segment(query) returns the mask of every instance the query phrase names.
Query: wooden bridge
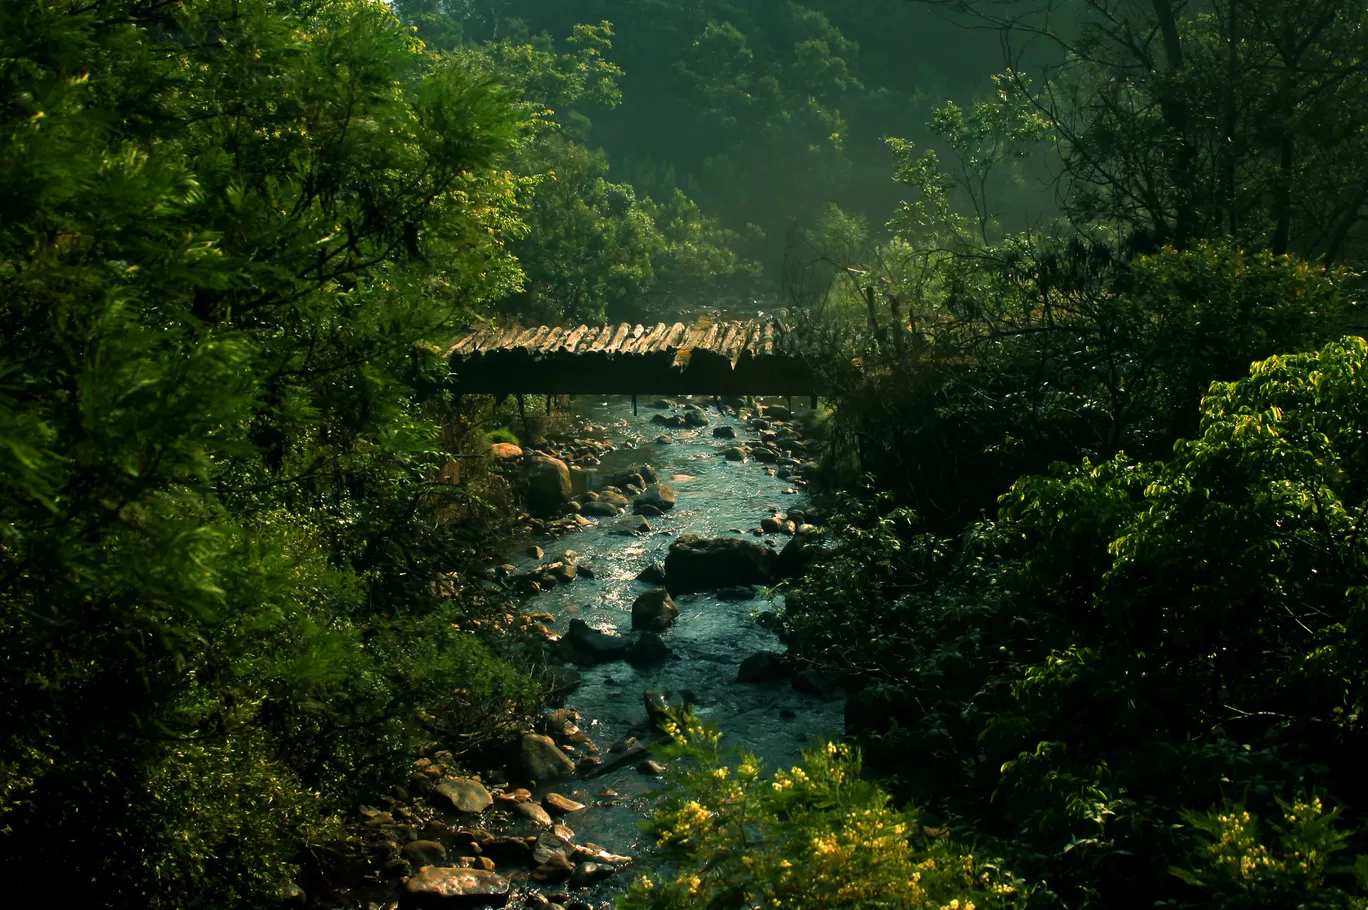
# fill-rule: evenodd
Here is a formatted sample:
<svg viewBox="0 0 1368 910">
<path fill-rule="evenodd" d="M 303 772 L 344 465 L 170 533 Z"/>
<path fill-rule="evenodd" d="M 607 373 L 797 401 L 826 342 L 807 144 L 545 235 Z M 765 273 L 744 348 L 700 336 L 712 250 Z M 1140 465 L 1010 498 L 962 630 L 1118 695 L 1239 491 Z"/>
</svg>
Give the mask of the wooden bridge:
<svg viewBox="0 0 1368 910">
<path fill-rule="evenodd" d="M 599 326 L 515 328 L 484 328 L 462 337 L 446 352 L 456 393 L 507 395 L 539 394 L 780 395 L 817 395 L 816 378 L 799 351 L 798 338 L 776 322 L 714 322 L 705 326 L 620 324 Z"/>
</svg>

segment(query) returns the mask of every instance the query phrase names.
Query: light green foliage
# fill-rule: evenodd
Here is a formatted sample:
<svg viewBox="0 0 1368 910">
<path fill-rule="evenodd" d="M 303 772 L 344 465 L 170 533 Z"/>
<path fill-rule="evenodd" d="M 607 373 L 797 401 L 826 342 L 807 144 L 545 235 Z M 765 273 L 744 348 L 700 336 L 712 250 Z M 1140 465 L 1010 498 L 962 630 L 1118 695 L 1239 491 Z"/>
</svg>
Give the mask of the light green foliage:
<svg viewBox="0 0 1368 910">
<path fill-rule="evenodd" d="M 927 837 L 913 812 L 891 808 L 888 794 L 861 776 L 860 754 L 849 746 L 830 743 L 805 752 L 801 764 L 768 776 L 756 757 L 741 750 L 728 761 L 717 734 L 686 714 L 675 716 L 667 727 L 676 745 L 671 754 L 689 765 L 677 778 L 678 793 L 654 813 L 649 826 L 659 852 L 674 871 L 641 876 L 621 904 L 627 910 L 660 910 L 697 907 L 914 908 L 929 910 L 967 910 L 1024 905 L 1030 890 L 1006 872 L 955 847 L 943 837 Z"/>
<path fill-rule="evenodd" d="M 1293 895 L 1297 906 L 1313 910 L 1361 910 L 1368 905 L 1368 898 L 1357 897 L 1326 881 L 1328 871 L 1347 872 L 1330 864 L 1345 847 L 1349 835 L 1337 825 L 1340 808 L 1326 812 L 1320 798 L 1311 798 L 1279 803 L 1282 821 L 1266 824 L 1239 804 L 1220 811 L 1185 813 L 1186 822 L 1199 832 L 1201 841 L 1187 867 L 1173 870 L 1180 879 L 1203 889 L 1211 896 L 1208 906 L 1222 908 L 1254 908 L 1274 905 Z M 1368 889 L 1368 857 L 1360 856 L 1354 867 L 1360 889 Z M 1272 839 L 1265 832 L 1271 826 Z"/>
<path fill-rule="evenodd" d="M 442 442 L 441 347 L 459 314 L 518 288 L 521 274 L 503 244 L 522 230 L 515 202 L 521 182 L 504 164 L 530 131 L 509 93 L 460 61 L 431 58 L 383 2 L 342 0 L 305 6 L 261 0 L 164 5 L 131 0 L 111 4 L 7 3 L 0 13 L 0 391 L 0 599 L 0 787 L 0 866 L 24 898 L 38 883 L 59 881 L 71 902 L 136 907 L 261 906 L 293 873 L 305 845 L 319 845 L 359 794 L 392 782 L 419 743 L 450 731 L 496 737 L 534 695 L 530 683 L 479 639 L 451 628 L 478 601 L 435 598 L 433 586 L 475 527 L 459 529 L 439 516 L 482 512 L 471 489 L 435 482 L 450 447 Z"/>
</svg>

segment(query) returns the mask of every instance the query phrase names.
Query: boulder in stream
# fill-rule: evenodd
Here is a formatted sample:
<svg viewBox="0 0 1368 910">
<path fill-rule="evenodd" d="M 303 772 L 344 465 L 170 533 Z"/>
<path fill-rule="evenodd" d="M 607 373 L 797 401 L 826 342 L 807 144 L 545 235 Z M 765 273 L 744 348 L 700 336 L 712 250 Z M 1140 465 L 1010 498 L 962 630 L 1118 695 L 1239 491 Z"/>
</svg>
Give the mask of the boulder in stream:
<svg viewBox="0 0 1368 910">
<path fill-rule="evenodd" d="M 788 677 L 792 672 L 783 654 L 773 652 L 763 651 L 752 655 L 743 660 L 738 669 L 737 683 L 751 683 L 771 681 Z"/>
<path fill-rule="evenodd" d="M 713 437 L 723 439 L 732 439 L 736 438 L 736 433 L 733 427 L 726 425 L 721 425 L 714 428 L 712 433 Z"/>
<path fill-rule="evenodd" d="M 502 906 L 506 904 L 510 893 L 510 880 L 493 872 L 477 869 L 454 867 L 425 866 L 406 880 L 400 902 L 401 908 L 456 908 Z"/>
<path fill-rule="evenodd" d="M 570 657 L 578 663 L 599 663 L 621 659 L 625 656 L 632 643 L 625 637 L 606 633 L 593 628 L 579 618 L 570 619 L 568 630 L 563 640 L 571 651 Z"/>
<path fill-rule="evenodd" d="M 652 631 L 644 631 L 638 637 L 632 648 L 628 653 L 626 659 L 633 667 L 642 668 L 654 666 L 664 663 L 671 657 L 672 653 L 659 634 Z"/>
<path fill-rule="evenodd" d="M 519 744 L 519 757 L 521 768 L 527 779 L 540 783 L 570 777 L 574 772 L 574 764 L 549 736 L 528 733 L 523 735 Z"/>
<path fill-rule="evenodd" d="M 773 574 L 776 579 L 794 578 L 803 575 L 815 560 L 820 550 L 820 535 L 810 530 L 799 534 L 795 527 L 795 535 L 787 543 L 779 554 L 773 568 Z"/>
<path fill-rule="evenodd" d="M 665 581 L 665 569 L 663 564 L 659 562 L 653 562 L 643 568 L 636 577 L 636 580 L 648 583 L 654 585 L 662 585 Z"/>
<path fill-rule="evenodd" d="M 533 456 L 525 460 L 526 480 L 526 503 L 530 513 L 541 516 L 554 516 L 562 513 L 573 492 L 569 470 L 564 461 L 548 456 Z"/>
<path fill-rule="evenodd" d="M 442 781 L 437 787 L 435 791 L 448 799 L 456 810 L 464 813 L 477 814 L 489 808 L 493 804 L 493 799 L 485 787 L 479 782 L 467 779 L 449 779 Z"/>
<path fill-rule="evenodd" d="M 632 606 L 632 620 L 633 628 L 655 631 L 663 631 L 669 628 L 680 612 L 666 588 L 653 588 L 637 597 Z"/>
<path fill-rule="evenodd" d="M 666 586 L 671 595 L 744 585 L 764 585 L 770 582 L 777 557 L 775 553 L 763 545 L 734 538 L 701 538 L 695 535 L 682 535 L 670 545 L 665 562 Z"/>
<path fill-rule="evenodd" d="M 676 495 L 673 489 L 665 484 L 656 482 L 650 485 L 637 497 L 635 505 L 638 511 L 645 506 L 651 506 L 663 512 L 673 508 L 676 501 Z"/>
</svg>

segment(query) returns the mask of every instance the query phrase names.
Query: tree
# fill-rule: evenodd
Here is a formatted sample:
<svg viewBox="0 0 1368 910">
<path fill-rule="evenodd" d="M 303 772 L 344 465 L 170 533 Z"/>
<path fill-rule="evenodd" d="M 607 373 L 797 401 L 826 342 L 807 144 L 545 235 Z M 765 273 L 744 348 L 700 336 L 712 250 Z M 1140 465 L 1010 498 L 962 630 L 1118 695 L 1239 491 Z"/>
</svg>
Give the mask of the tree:
<svg viewBox="0 0 1368 910">
<path fill-rule="evenodd" d="M 1226 234 L 1241 246 L 1300 255 L 1330 263 L 1356 258 L 1367 194 L 1342 188 L 1364 186 L 1367 74 L 1363 73 L 1365 5 L 1361 0 L 1221 0 L 1205 5 L 1169 0 L 1052 0 L 1032 9 L 1010 0 L 923 0 L 933 5 L 1002 28 L 1016 90 L 1046 118 L 1059 145 L 1059 192 L 1064 209 L 1084 231 L 1100 223 L 1129 231 L 1142 246 L 1169 243 L 1181 245 Z M 1028 39 L 1045 39 L 1058 53 L 1057 61 L 1039 66 L 1044 75 L 1028 82 L 1018 56 Z"/>
<path fill-rule="evenodd" d="M 470 492 L 436 481 L 444 462 L 440 347 L 458 316 L 518 287 L 521 276 L 503 241 L 521 230 L 515 203 L 520 182 L 505 165 L 530 126 L 507 92 L 468 65 L 429 57 L 383 2 L 337 0 L 305 6 L 261 0 L 174 5 L 130 0 L 106 4 L 6 3 L 0 15 L 0 377 L 0 601 L 0 866 L 24 899 L 59 884 L 68 899 L 111 906 L 261 906 L 292 880 L 305 845 L 323 845 L 361 790 L 387 783 L 435 733 L 495 734 L 518 719 L 532 685 L 483 641 L 452 628 L 479 600 L 434 597 L 433 586 L 477 531 L 440 520 L 445 508 L 481 513 Z"/>
</svg>

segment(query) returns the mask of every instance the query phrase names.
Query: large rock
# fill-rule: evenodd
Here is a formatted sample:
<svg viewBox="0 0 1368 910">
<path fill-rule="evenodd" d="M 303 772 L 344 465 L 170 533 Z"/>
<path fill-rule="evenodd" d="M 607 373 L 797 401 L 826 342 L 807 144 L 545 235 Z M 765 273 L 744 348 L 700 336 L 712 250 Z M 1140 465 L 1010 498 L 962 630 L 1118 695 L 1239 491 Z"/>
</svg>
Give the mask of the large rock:
<svg viewBox="0 0 1368 910">
<path fill-rule="evenodd" d="M 508 900 L 510 889 L 509 880 L 493 872 L 483 870 L 454 867 L 425 866 L 406 880 L 400 903 L 403 908 L 470 908 L 504 906 Z"/>
<path fill-rule="evenodd" d="M 509 443 L 497 442 L 491 444 L 490 450 L 493 457 L 501 459 L 515 458 L 523 456 L 523 451 L 519 446 Z"/>
<path fill-rule="evenodd" d="M 765 546 L 748 541 L 732 538 L 703 538 L 693 535 L 685 535 L 672 542 L 665 561 L 666 586 L 671 595 L 676 594 L 753 584 L 764 585 L 770 583 L 777 555 Z"/>
<path fill-rule="evenodd" d="M 626 656 L 626 660 L 633 666 L 639 668 L 646 668 L 663 664 L 670 659 L 672 653 L 659 634 L 652 631 L 641 632 L 632 648 Z"/>
<path fill-rule="evenodd" d="M 776 580 L 797 577 L 803 575 L 816 559 L 821 548 L 819 534 L 810 532 L 798 533 L 787 543 L 779 554 L 773 568 L 773 576 Z"/>
<path fill-rule="evenodd" d="M 631 641 L 625 637 L 602 632 L 591 627 L 581 619 L 570 619 L 569 627 L 564 640 L 571 650 L 571 655 L 577 662 L 598 663 L 622 659 L 631 646 Z"/>
<path fill-rule="evenodd" d="M 655 585 L 659 585 L 665 583 L 665 570 L 663 564 L 659 562 L 653 562 L 648 565 L 636 576 L 636 580 Z"/>
<path fill-rule="evenodd" d="M 528 733 L 522 736 L 519 747 L 519 757 L 522 770 L 528 779 L 539 783 L 570 777 L 574 772 L 574 763 L 548 736 Z"/>
<path fill-rule="evenodd" d="M 527 485 L 526 502 L 529 511 L 535 515 L 544 516 L 554 516 L 562 513 L 573 492 L 569 469 L 563 461 L 549 456 L 535 456 L 526 460 Z"/>
<path fill-rule="evenodd" d="M 658 632 L 668 629 L 680 612 L 668 591 L 663 588 L 654 588 L 643 593 L 634 601 L 632 609 L 632 623 L 634 629 L 644 629 Z"/>
<path fill-rule="evenodd" d="M 655 469 L 648 464 L 640 464 L 614 476 L 612 486 L 625 487 L 629 482 L 641 489 L 646 485 L 659 481 L 659 477 Z"/>
<path fill-rule="evenodd" d="M 492 805 L 493 799 L 484 786 L 478 782 L 467 779 L 450 779 L 441 782 L 436 788 L 437 792 L 448 799 L 457 811 L 465 813 L 476 814 L 484 811 Z"/>
<path fill-rule="evenodd" d="M 788 407 L 781 405 L 764 405 L 763 410 L 764 416 L 769 419 L 785 421 L 792 419 L 792 412 Z"/>
<path fill-rule="evenodd" d="M 694 408 L 684 412 L 683 417 L 684 421 L 687 426 L 700 428 L 708 425 L 709 421 L 700 409 Z"/>
<path fill-rule="evenodd" d="M 637 497 L 636 506 L 638 510 L 645 506 L 651 506 L 663 512 L 673 508 L 676 501 L 676 495 L 672 488 L 663 483 L 654 483 L 649 486 Z"/>
<path fill-rule="evenodd" d="M 761 651 L 744 659 L 738 668 L 737 683 L 762 682 L 785 678 L 792 672 L 783 654 L 774 652 Z"/>
<path fill-rule="evenodd" d="M 714 427 L 712 435 L 716 438 L 727 439 L 732 439 L 736 438 L 735 428 L 725 425 Z"/>
</svg>

